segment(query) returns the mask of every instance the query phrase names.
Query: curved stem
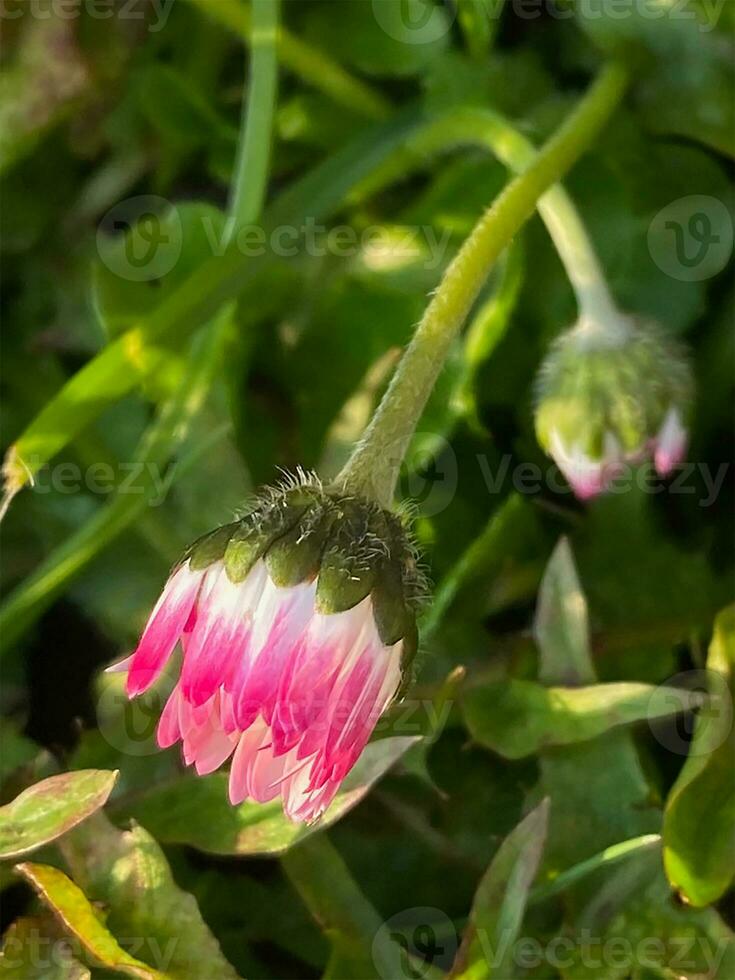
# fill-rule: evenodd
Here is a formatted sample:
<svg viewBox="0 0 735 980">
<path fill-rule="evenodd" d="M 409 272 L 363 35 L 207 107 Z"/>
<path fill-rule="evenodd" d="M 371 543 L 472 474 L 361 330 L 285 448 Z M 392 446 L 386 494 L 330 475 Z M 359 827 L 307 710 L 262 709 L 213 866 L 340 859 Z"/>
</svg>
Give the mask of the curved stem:
<svg viewBox="0 0 735 980">
<path fill-rule="evenodd" d="M 253 0 L 250 81 L 247 96 L 243 98 L 240 137 L 232 184 L 228 219 L 228 241 L 232 239 L 242 227 L 257 221 L 261 213 L 266 191 L 272 136 L 273 120 L 277 92 L 278 70 L 277 48 L 279 28 L 280 0 Z"/>
<path fill-rule="evenodd" d="M 448 268 L 421 321 L 364 436 L 336 482 L 375 500 L 383 506 L 391 506 L 399 470 L 409 442 L 453 341 L 478 294 L 494 262 L 533 211 L 539 198 L 566 172 L 586 148 L 619 102 L 627 81 L 625 69 L 616 63 L 603 70 L 594 84 L 564 124 L 545 145 L 523 173 L 510 182 L 481 218 Z"/>
</svg>

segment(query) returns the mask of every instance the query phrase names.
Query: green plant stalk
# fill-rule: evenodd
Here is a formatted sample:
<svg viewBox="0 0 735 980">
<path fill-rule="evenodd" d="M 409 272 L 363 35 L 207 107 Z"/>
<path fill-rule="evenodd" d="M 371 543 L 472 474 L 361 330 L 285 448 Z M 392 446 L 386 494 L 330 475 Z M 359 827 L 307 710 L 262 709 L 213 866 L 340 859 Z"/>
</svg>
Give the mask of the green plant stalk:
<svg viewBox="0 0 735 980">
<path fill-rule="evenodd" d="M 229 208 L 227 240 L 231 240 L 241 228 L 257 221 L 261 214 L 266 192 L 272 139 L 273 121 L 277 94 L 278 72 L 277 48 L 280 18 L 280 0 L 253 0 L 251 43 L 250 85 L 242 103 L 241 136 L 238 147 Z"/>
<path fill-rule="evenodd" d="M 538 200 L 549 187 L 562 177 L 589 145 L 620 101 L 627 82 L 627 73 L 619 63 L 612 63 L 605 68 L 584 98 L 556 134 L 548 141 L 525 171 L 510 182 L 481 218 L 448 268 L 422 319 L 362 440 L 335 482 L 388 508 L 392 504 L 399 471 L 410 440 L 452 344 L 473 304 L 494 262 L 533 211 Z"/>
<path fill-rule="evenodd" d="M 284 27 L 280 29 L 278 43 L 278 55 L 282 64 L 296 74 L 304 81 L 327 95 L 335 102 L 369 119 L 379 120 L 387 117 L 391 110 L 390 104 L 381 95 L 366 84 L 354 78 L 324 52 L 317 50 L 288 32 Z M 237 35 L 250 45 L 253 34 L 253 18 L 249 9 L 239 0 L 188 0 L 205 15 Z"/>
</svg>

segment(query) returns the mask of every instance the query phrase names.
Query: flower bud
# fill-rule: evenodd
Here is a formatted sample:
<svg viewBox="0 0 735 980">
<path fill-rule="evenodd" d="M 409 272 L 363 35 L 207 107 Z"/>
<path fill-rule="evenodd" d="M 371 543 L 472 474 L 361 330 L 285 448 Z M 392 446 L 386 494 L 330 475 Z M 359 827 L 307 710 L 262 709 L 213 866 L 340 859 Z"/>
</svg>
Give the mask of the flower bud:
<svg viewBox="0 0 735 980">
<path fill-rule="evenodd" d="M 615 323 L 615 329 L 606 329 L 583 321 L 561 336 L 549 353 L 539 373 L 535 426 L 540 445 L 551 455 L 580 499 L 588 499 L 606 490 L 625 464 L 640 462 L 650 455 L 659 474 L 665 476 L 683 461 L 687 440 L 686 424 L 694 385 L 689 367 L 679 346 L 654 325 L 644 325 L 624 316 Z"/>
<path fill-rule="evenodd" d="M 132 697 L 143 692 L 159 677 L 179 639 L 184 653 L 180 675 L 162 714 L 156 735 L 161 748 L 182 741 L 185 762 L 202 774 L 214 771 L 232 756 L 228 793 L 233 804 L 249 798 L 262 803 L 281 795 L 285 812 L 292 820 L 312 822 L 323 813 L 364 748 L 380 715 L 406 686 L 416 648 L 415 608 L 420 582 L 415 555 L 401 521 L 396 516 L 346 492 L 323 488 L 316 480 L 307 480 L 265 493 L 245 516 L 196 540 L 174 570 L 150 618 L 137 649 L 119 668 L 127 670 L 127 692 Z"/>
</svg>

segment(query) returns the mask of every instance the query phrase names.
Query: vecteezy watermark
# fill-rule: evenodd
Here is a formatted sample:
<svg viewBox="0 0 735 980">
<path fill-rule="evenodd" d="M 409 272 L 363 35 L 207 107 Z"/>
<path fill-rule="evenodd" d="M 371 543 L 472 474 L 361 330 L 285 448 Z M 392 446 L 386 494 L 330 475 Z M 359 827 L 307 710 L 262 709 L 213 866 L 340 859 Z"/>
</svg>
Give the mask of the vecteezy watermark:
<svg viewBox="0 0 735 980">
<path fill-rule="evenodd" d="M 716 502 L 725 487 L 731 464 L 726 461 L 713 467 L 706 463 L 685 463 L 674 475 L 665 478 L 658 475 L 650 463 L 643 462 L 637 465 L 622 464 L 619 472 L 610 483 L 605 495 L 618 496 L 631 492 L 640 492 L 650 495 L 686 496 L 699 507 L 710 507 Z M 416 500 L 422 514 L 433 517 L 450 505 L 457 491 L 461 474 L 453 447 L 442 437 L 423 433 L 417 454 L 408 456 L 408 465 L 404 465 L 400 480 L 400 491 L 405 498 Z M 524 496 L 552 495 L 570 498 L 574 493 L 556 465 L 519 461 L 509 453 L 495 458 L 479 452 L 475 459 L 488 494 L 495 497 L 513 491 Z"/>
<path fill-rule="evenodd" d="M 375 934 L 372 945 L 373 962 L 382 980 L 422 980 L 433 968 L 448 972 L 454 961 L 458 946 L 457 932 L 451 920 L 442 910 L 432 907 L 416 907 L 401 911 L 384 922 Z"/>
<path fill-rule="evenodd" d="M 94 21 L 107 21 L 116 20 L 144 24 L 147 31 L 154 33 L 161 31 L 166 25 L 170 14 L 174 6 L 175 0 L 0 0 L 0 20 L 17 20 L 24 18 L 40 21 L 48 21 L 54 19 L 61 21 L 69 21 L 84 17 Z"/>
<path fill-rule="evenodd" d="M 171 483 L 171 470 L 165 471 L 155 463 L 142 461 L 116 462 L 114 466 L 107 462 L 95 462 L 83 467 L 74 462 L 65 461 L 31 470 L 34 474 L 32 488 L 35 493 L 42 494 L 54 493 L 68 495 L 84 491 L 96 495 L 106 496 L 113 493 L 127 495 L 147 495 L 146 505 L 156 507 L 163 503 Z M 29 467 L 33 467 L 33 456 L 26 461 Z"/>
<path fill-rule="evenodd" d="M 97 252 L 103 264 L 120 279 L 138 282 L 151 282 L 162 278 L 173 270 L 187 246 L 217 257 L 222 257 L 229 248 L 250 259 L 268 254 L 286 259 L 304 255 L 319 258 L 329 256 L 358 259 L 366 270 L 388 271 L 413 264 L 432 272 L 440 267 L 448 254 L 452 232 L 429 225 L 384 226 L 374 225 L 359 229 L 347 224 L 325 226 L 309 215 L 301 224 L 281 224 L 267 228 L 259 224 L 244 225 L 233 232 L 226 222 L 218 221 L 211 212 L 189 213 L 186 222 L 182 220 L 183 210 L 156 195 L 142 195 L 120 202 L 103 217 L 97 232 Z"/>
<path fill-rule="evenodd" d="M 34 475 L 31 484 L 34 493 L 70 495 L 81 492 L 104 496 L 113 494 L 146 495 L 146 506 L 157 507 L 164 503 L 175 476 L 174 467 L 162 467 L 151 461 L 92 462 L 84 467 L 70 460 L 36 467 L 32 456 L 25 461 Z M 422 433 L 402 470 L 400 480 L 401 496 L 417 504 L 423 516 L 435 516 L 451 505 L 459 486 L 460 474 L 457 458 L 451 445 L 443 436 Z M 650 464 L 625 465 L 611 483 L 606 495 L 614 496 L 636 491 L 651 495 L 685 495 L 697 506 L 705 508 L 716 503 L 725 486 L 732 465 L 726 461 L 712 468 L 708 463 L 685 463 L 673 476 L 664 478 L 657 475 Z M 480 452 L 475 459 L 488 494 L 495 497 L 513 491 L 526 496 L 552 494 L 568 498 L 572 496 L 572 490 L 556 466 L 519 461 L 509 453 L 493 459 Z"/>
<path fill-rule="evenodd" d="M 67 973 L 63 968 L 70 969 L 75 960 L 85 962 L 88 954 L 77 936 L 60 937 L 45 934 L 40 928 L 32 927 L 23 930 L 22 935 L 15 935 L 12 928 L 4 937 L 2 948 L 2 960 L 5 968 L 19 970 L 32 967 L 36 976 L 36 971 L 48 971 L 54 975 L 72 976 L 72 972 Z M 179 937 L 172 936 L 163 944 L 154 936 L 140 937 L 116 937 L 117 943 L 131 956 L 141 958 L 161 972 L 169 968 L 179 944 Z"/>
<path fill-rule="evenodd" d="M 694 971 L 703 976 L 715 977 L 730 943 L 727 937 L 715 941 L 701 935 L 694 936 L 682 930 L 682 935 L 646 936 L 633 940 L 623 936 L 597 935 L 590 928 L 582 928 L 576 935 L 560 935 L 543 942 L 535 937 L 519 936 L 511 929 L 502 930 L 500 936 L 491 936 L 486 928 L 479 926 L 473 932 L 473 949 L 492 972 L 511 965 L 520 971 L 540 969 L 602 971 L 616 975 L 627 975 L 640 969 L 658 969 L 665 967 L 677 975 Z M 435 908 L 411 908 L 392 916 L 376 932 L 372 946 L 373 963 L 383 980 L 412 980 L 425 977 L 436 967 L 445 972 L 451 968 L 457 948 L 457 934 L 451 921 L 443 911 Z"/>
<path fill-rule="evenodd" d="M 649 728 L 659 744 L 674 754 L 690 757 L 706 754 L 715 750 L 729 737 L 733 722 L 733 699 L 726 679 L 715 670 L 697 669 L 679 673 L 668 679 L 652 694 L 650 706 Z M 699 695 L 701 700 L 698 711 L 690 711 L 692 695 Z M 662 702 L 669 713 L 668 717 L 658 717 L 663 713 L 655 710 Z M 698 739 L 692 740 L 696 729 Z"/>
<path fill-rule="evenodd" d="M 184 243 L 183 227 L 178 210 L 165 199 L 154 195 L 141 195 L 121 201 L 105 215 L 98 228 L 96 239 L 98 255 L 106 267 L 121 279 L 137 282 L 148 282 L 160 279 L 172 270 L 180 258 Z"/>
<path fill-rule="evenodd" d="M 96 715 L 101 736 L 122 756 L 144 757 L 161 752 L 155 736 L 161 715 L 171 691 L 171 681 L 159 682 L 132 700 L 125 694 L 123 673 L 102 674 L 96 706 Z M 365 720 L 373 725 L 373 738 L 425 736 L 433 739 L 441 733 L 455 704 L 450 698 L 437 705 L 432 699 L 408 698 L 381 716 L 377 710 Z M 283 724 L 292 724 L 300 730 L 327 733 L 333 724 L 346 724 L 354 712 L 354 704 L 346 699 L 312 696 L 308 692 L 301 696 L 295 696 L 289 701 L 288 716 L 283 718 Z M 219 707 L 212 702 L 196 707 L 197 723 L 202 726 L 211 718 L 219 723 Z M 253 700 L 252 704 L 244 702 L 239 706 L 245 713 L 249 708 L 258 709 L 260 703 Z"/>
<path fill-rule="evenodd" d="M 716 275 L 724 269 L 732 254 L 734 235 L 732 216 L 724 203 L 716 198 L 708 195 L 690 195 L 673 201 L 658 212 L 649 226 L 647 240 L 650 254 L 657 266 L 671 278 L 686 282 L 702 281 Z"/>
<path fill-rule="evenodd" d="M 716 28 L 727 0 L 596 0 L 488 0 L 477 6 L 477 16 L 483 16 L 490 22 L 495 22 L 502 16 L 523 21 L 534 21 L 545 18 L 561 21 L 574 19 L 596 23 L 603 20 L 618 22 L 635 18 L 645 21 L 686 21 L 702 33 L 708 33 Z M 394 40 L 407 45 L 420 45 L 436 43 L 449 33 L 457 16 L 457 4 L 441 4 L 433 0 L 372 0 L 372 9 L 375 20 L 384 32 Z"/>
</svg>

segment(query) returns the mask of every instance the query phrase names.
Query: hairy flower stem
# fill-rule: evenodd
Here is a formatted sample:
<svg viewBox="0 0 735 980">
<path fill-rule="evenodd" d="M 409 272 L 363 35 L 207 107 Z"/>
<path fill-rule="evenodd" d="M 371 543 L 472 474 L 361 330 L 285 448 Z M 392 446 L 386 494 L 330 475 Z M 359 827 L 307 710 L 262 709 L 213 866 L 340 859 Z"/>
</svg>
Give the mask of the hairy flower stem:
<svg viewBox="0 0 735 980">
<path fill-rule="evenodd" d="M 355 452 L 334 482 L 371 498 L 386 508 L 392 504 L 399 471 L 413 433 L 452 344 L 498 256 L 532 213 L 540 197 L 562 177 L 589 145 L 620 101 L 627 82 L 627 73 L 621 65 L 613 62 L 603 70 L 589 91 L 559 130 L 544 146 L 525 171 L 509 183 L 481 218 L 450 265 L 426 310 L 379 406 Z"/>
</svg>

